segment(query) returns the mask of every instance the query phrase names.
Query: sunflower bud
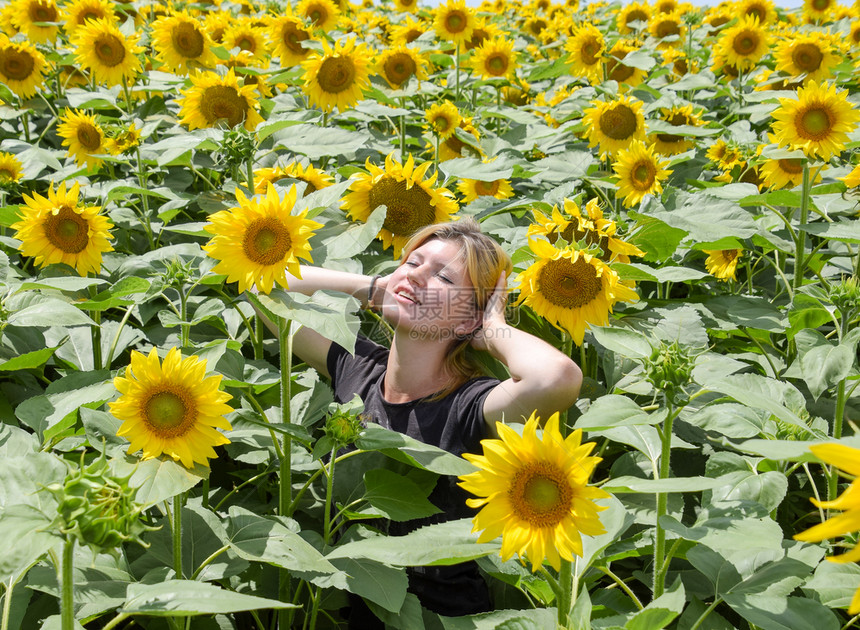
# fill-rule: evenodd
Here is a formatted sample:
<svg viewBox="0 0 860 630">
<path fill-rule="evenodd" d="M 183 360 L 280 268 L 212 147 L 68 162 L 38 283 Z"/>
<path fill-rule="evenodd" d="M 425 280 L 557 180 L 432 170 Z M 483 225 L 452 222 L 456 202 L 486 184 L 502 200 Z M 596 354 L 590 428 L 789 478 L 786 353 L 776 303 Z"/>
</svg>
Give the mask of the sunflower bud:
<svg viewBox="0 0 860 630">
<path fill-rule="evenodd" d="M 252 135 L 245 131 L 243 127 L 235 127 L 226 132 L 224 135 L 219 152 L 228 166 L 235 167 L 245 164 L 248 160 L 254 156 L 255 148 L 254 140 Z"/>
<path fill-rule="evenodd" d="M 676 340 L 667 345 L 663 343 L 652 351 L 651 355 L 644 363 L 646 380 L 665 394 L 667 400 L 677 407 L 687 403 L 687 397 L 684 388 L 690 381 L 695 358 L 688 355 L 687 349 L 681 346 Z"/>
<path fill-rule="evenodd" d="M 135 490 L 129 487 L 130 474 L 125 477 L 117 477 L 111 473 L 106 457 L 103 456 L 87 466 L 83 466 L 83 455 L 81 465 L 75 470 L 71 471 L 62 484 L 53 484 L 44 488 L 54 495 L 58 502 L 57 515 L 52 525 L 63 534 L 74 537 L 98 552 L 116 553 L 116 548 L 125 541 L 133 541 L 146 546 L 140 538 L 141 534 L 150 528 L 140 521 L 143 506 L 133 501 Z"/>
<path fill-rule="evenodd" d="M 175 257 L 174 259 L 167 262 L 163 276 L 165 284 L 174 288 L 180 288 L 192 280 L 193 276 L 192 268 L 190 263 L 186 263 Z"/>
<path fill-rule="evenodd" d="M 339 446 L 346 446 L 354 443 L 357 439 L 362 428 L 360 415 L 348 411 L 338 410 L 326 418 L 324 430 L 327 437 L 328 437 Z"/>
<path fill-rule="evenodd" d="M 860 308 L 860 287 L 856 277 L 851 276 L 838 283 L 832 284 L 829 288 L 829 298 L 832 304 L 838 308 L 841 313 L 850 313 Z"/>
</svg>

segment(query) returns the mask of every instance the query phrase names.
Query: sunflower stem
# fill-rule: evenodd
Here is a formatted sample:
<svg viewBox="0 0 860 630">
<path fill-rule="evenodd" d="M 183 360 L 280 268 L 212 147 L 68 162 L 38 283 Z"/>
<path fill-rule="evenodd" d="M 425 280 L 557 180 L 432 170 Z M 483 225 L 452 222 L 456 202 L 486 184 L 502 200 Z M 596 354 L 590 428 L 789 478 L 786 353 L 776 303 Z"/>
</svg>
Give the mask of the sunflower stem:
<svg viewBox="0 0 860 630">
<path fill-rule="evenodd" d="M 187 296 L 183 286 L 177 289 L 179 295 L 180 303 L 180 347 L 184 349 L 190 344 L 190 324 L 188 323 L 187 302 Z"/>
<path fill-rule="evenodd" d="M 324 518 L 324 542 L 326 546 L 330 543 L 331 535 L 330 526 L 331 528 L 331 508 L 333 489 L 333 483 L 338 446 L 336 443 L 331 449 L 327 482 Z"/>
<path fill-rule="evenodd" d="M 31 143 L 30 133 L 29 128 L 29 113 L 26 109 L 22 114 L 21 118 L 23 131 L 24 131 L 25 140 L 28 144 Z"/>
<path fill-rule="evenodd" d="M 561 559 L 559 573 L 559 590 L 557 602 L 558 620 L 558 626 L 565 629 L 569 628 L 571 607 L 576 596 L 574 591 L 575 573 L 573 570 L 571 561 L 565 559 Z"/>
<path fill-rule="evenodd" d="M 100 369 L 102 365 L 101 330 L 101 310 L 96 310 L 92 312 L 92 317 L 95 323 L 91 330 L 93 365 L 94 369 Z M 89 290 L 90 298 L 94 299 L 96 295 L 95 285 L 90 285 Z"/>
<path fill-rule="evenodd" d="M 455 74 L 456 78 L 455 81 L 456 85 L 455 96 L 455 102 L 459 101 L 460 97 L 460 46 L 459 41 L 455 47 Z"/>
<path fill-rule="evenodd" d="M 254 319 L 254 326 L 253 330 L 248 330 L 251 335 L 251 339 L 253 348 L 254 360 L 261 360 L 263 356 L 263 341 L 265 329 L 265 326 L 262 319 L 259 315 L 255 314 Z"/>
<path fill-rule="evenodd" d="M 253 164 L 254 160 L 253 147 L 246 160 L 246 184 L 248 192 L 248 197 L 251 198 L 255 194 L 254 177 L 254 171 Z"/>
<path fill-rule="evenodd" d="M 4 600 L 2 614 L 2 621 L 0 621 L 0 630 L 8 630 L 9 620 L 11 609 L 11 602 L 13 590 L 16 583 L 14 575 L 9 578 L 8 584 L 3 583 L 5 587 Z"/>
<path fill-rule="evenodd" d="M 844 418 L 847 400 L 846 389 L 846 379 L 844 378 L 837 384 L 836 401 L 833 426 L 833 438 L 838 441 L 842 436 Z M 835 466 L 831 468 L 828 478 L 828 500 L 831 501 L 835 500 L 838 492 L 838 471 Z M 847 335 L 853 313 L 850 309 L 845 309 L 840 311 L 840 324 L 839 328 L 840 336 L 840 341 Z"/>
<path fill-rule="evenodd" d="M 803 160 L 802 187 L 800 217 L 800 228 L 797 232 L 796 243 L 794 285 L 795 290 L 803 285 L 803 279 L 805 263 L 804 259 L 805 255 L 806 235 L 802 228 L 806 225 L 808 218 L 810 195 L 810 176 L 808 160 Z"/>
<path fill-rule="evenodd" d="M 435 142 L 434 165 L 434 173 L 438 173 L 439 169 L 438 164 L 439 166 L 439 154 L 440 140 L 440 136 L 437 132 L 435 135 Z"/>
<path fill-rule="evenodd" d="M 664 593 L 665 575 L 663 569 L 665 550 L 665 531 L 660 523 L 660 518 L 666 515 L 668 497 L 667 493 L 656 493 L 656 513 L 653 572 L 653 581 L 652 594 L 655 599 Z M 657 480 L 669 478 L 670 472 L 671 441 L 673 430 L 673 422 L 676 415 L 672 401 L 666 400 L 667 417 L 663 424 L 661 436 L 661 453 L 659 470 L 655 470 Z"/>
<path fill-rule="evenodd" d="M 75 538 L 67 536 L 64 545 L 61 566 L 61 626 L 62 630 L 74 630 L 74 557 Z"/>
<path fill-rule="evenodd" d="M 172 532 L 172 539 L 173 563 L 176 579 L 183 579 L 182 554 L 182 518 L 181 514 L 183 501 L 183 493 L 180 493 L 173 497 Z"/>
<path fill-rule="evenodd" d="M 290 403 L 291 399 L 292 342 L 291 325 L 291 320 L 279 318 L 278 323 L 279 327 L 278 331 L 281 379 L 280 386 L 281 419 L 283 426 L 291 423 Z M 289 510 L 291 503 L 291 436 L 286 432 L 282 438 L 282 455 L 280 459 L 279 476 L 278 514 L 282 516 L 289 516 Z M 289 571 L 280 568 L 279 573 L 279 601 L 289 601 L 291 587 Z M 278 625 L 280 630 L 287 630 L 291 627 L 292 619 L 292 613 L 288 610 L 281 610 L 278 614 Z"/>
</svg>

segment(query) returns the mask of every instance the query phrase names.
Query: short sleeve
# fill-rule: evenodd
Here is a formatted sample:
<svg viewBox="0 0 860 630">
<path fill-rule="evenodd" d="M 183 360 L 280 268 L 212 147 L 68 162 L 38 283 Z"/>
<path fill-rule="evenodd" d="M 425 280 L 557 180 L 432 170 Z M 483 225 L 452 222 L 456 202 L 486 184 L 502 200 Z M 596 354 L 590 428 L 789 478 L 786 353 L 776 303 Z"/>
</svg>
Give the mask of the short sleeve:
<svg viewBox="0 0 860 630">
<path fill-rule="evenodd" d="M 459 416 L 462 443 L 465 448 L 464 452 L 481 453 L 480 440 L 487 438 L 489 434 L 484 416 L 483 409 L 485 400 L 490 391 L 500 383 L 499 379 L 484 377 L 470 380 L 456 392 L 452 404 L 452 409 Z"/>
<path fill-rule="evenodd" d="M 335 343 L 331 344 L 327 358 L 327 366 L 331 379 L 331 383 L 336 402 L 343 403 L 349 401 L 356 393 L 364 400 L 369 389 L 386 367 L 388 350 L 384 347 L 360 335 L 356 340 L 355 353 L 351 354 L 343 347 Z"/>
</svg>

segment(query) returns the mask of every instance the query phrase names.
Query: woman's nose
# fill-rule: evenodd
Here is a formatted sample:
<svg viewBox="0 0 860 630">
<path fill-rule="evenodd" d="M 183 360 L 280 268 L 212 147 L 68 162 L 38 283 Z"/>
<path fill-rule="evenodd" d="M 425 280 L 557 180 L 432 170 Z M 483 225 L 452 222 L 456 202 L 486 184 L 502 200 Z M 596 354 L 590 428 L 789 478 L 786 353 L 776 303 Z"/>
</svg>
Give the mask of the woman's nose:
<svg viewBox="0 0 860 630">
<path fill-rule="evenodd" d="M 420 267 L 410 267 L 407 271 L 407 278 L 409 282 L 418 285 L 422 285 L 424 281 L 423 278 L 423 274 Z"/>
</svg>

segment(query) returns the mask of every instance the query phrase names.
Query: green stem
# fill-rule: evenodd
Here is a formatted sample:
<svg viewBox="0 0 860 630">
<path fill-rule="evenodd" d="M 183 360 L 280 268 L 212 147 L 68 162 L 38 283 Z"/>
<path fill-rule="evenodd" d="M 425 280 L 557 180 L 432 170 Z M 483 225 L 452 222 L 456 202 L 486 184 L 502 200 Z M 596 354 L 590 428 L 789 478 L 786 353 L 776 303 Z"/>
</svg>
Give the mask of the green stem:
<svg viewBox="0 0 860 630">
<path fill-rule="evenodd" d="M 458 41 L 455 48 L 455 69 L 456 81 L 455 102 L 460 100 L 460 45 Z"/>
<path fill-rule="evenodd" d="M 573 586 L 575 577 L 572 568 L 572 564 L 570 560 L 561 559 L 558 582 L 559 592 L 557 604 L 558 618 L 558 626 L 565 629 L 569 627 L 571 608 L 576 595 L 573 591 Z"/>
<path fill-rule="evenodd" d="M 93 363 L 94 369 L 100 369 L 102 365 L 101 332 L 101 310 L 96 310 L 92 312 L 92 317 L 96 325 L 91 328 Z M 94 298 L 96 294 L 96 290 L 94 285 L 89 286 L 90 299 Z"/>
<path fill-rule="evenodd" d="M 214 552 L 202 562 L 198 568 L 194 572 L 191 578 L 192 580 L 196 580 L 205 567 L 212 563 L 215 559 L 230 549 L 230 545 L 225 545 L 220 548 Z"/>
<path fill-rule="evenodd" d="M 327 482 L 324 518 L 324 542 L 326 546 L 330 543 L 331 535 L 330 527 L 331 525 L 331 506 L 333 490 L 333 484 L 337 452 L 338 448 L 336 443 L 332 448 L 330 456 L 329 468 Z"/>
<path fill-rule="evenodd" d="M 111 630 L 117 626 L 120 623 L 132 615 L 125 613 L 120 613 L 111 620 L 111 621 L 106 624 L 102 630 Z"/>
<path fill-rule="evenodd" d="M 843 378 L 837 385 L 836 398 L 836 402 L 833 426 L 833 438 L 837 440 L 841 439 L 843 430 L 843 425 L 847 400 L 846 389 L 846 379 Z M 839 333 L 840 343 L 844 339 L 847 334 L 850 327 L 850 320 L 853 315 L 853 311 L 846 311 L 844 310 L 840 312 L 840 323 L 837 329 Z M 835 466 L 831 468 L 828 479 L 828 500 L 831 501 L 835 500 L 838 492 L 838 471 Z"/>
<path fill-rule="evenodd" d="M 75 541 L 73 537 L 67 537 L 64 545 L 61 570 L 61 626 L 62 630 L 74 630 L 74 562 L 73 564 Z"/>
<path fill-rule="evenodd" d="M 256 360 L 262 360 L 263 356 L 263 342 L 265 330 L 265 326 L 261 317 L 255 314 L 254 319 L 254 326 L 253 330 L 249 329 L 251 336 L 254 358 Z"/>
<path fill-rule="evenodd" d="M 653 597 L 656 598 L 662 595 L 664 591 L 665 574 L 662 569 L 665 555 L 665 531 L 660 524 L 660 518 L 667 513 L 668 493 L 656 493 L 656 515 L 654 549 L 653 584 Z M 668 415 L 663 425 L 661 435 L 661 453 L 659 469 L 657 479 L 667 479 L 670 475 L 670 466 L 671 444 L 675 414 L 672 403 L 667 401 Z"/>
<path fill-rule="evenodd" d="M 30 133 L 29 126 L 29 111 L 25 110 L 22 114 L 21 118 L 23 130 L 25 136 L 25 140 L 28 144 L 31 143 Z"/>
<path fill-rule="evenodd" d="M 800 228 L 797 234 L 796 241 L 794 286 L 795 290 L 803 285 L 803 279 L 805 263 L 805 257 L 806 235 L 802 228 L 807 223 L 808 219 L 810 196 L 810 176 L 808 160 L 804 160 L 803 165 L 801 206 L 800 211 Z"/>
<path fill-rule="evenodd" d="M 253 153 L 251 153 L 246 161 L 246 175 L 248 195 L 249 198 L 255 194 L 253 161 L 254 159 Z"/>
<path fill-rule="evenodd" d="M 644 607 L 642 603 L 625 582 L 607 567 L 598 566 L 596 568 L 612 579 L 628 596 L 631 599 L 638 610 L 642 610 Z"/>
<path fill-rule="evenodd" d="M 0 621 L 0 630 L 8 630 L 9 619 L 11 610 L 11 601 L 14 587 L 16 582 L 14 576 L 10 576 L 8 584 L 5 584 L 4 602 L 2 613 L 2 621 Z"/>
<path fill-rule="evenodd" d="M 184 287 L 179 287 L 178 290 L 180 302 L 180 347 L 184 348 L 188 347 L 190 340 L 190 323 L 188 323 L 187 302 L 187 296 Z"/>
<path fill-rule="evenodd" d="M 213 511 L 217 512 L 226 501 L 228 499 L 244 487 L 270 474 L 271 470 L 267 468 L 266 470 L 252 477 L 231 489 L 218 504 L 214 507 Z"/>
<path fill-rule="evenodd" d="M 283 425 L 291 424 L 290 404 L 291 393 L 292 345 L 291 320 L 278 318 L 279 332 L 278 336 L 279 342 L 280 368 L 281 377 L 280 388 L 281 418 Z M 279 474 L 279 516 L 289 516 L 288 510 L 291 504 L 291 436 L 286 432 L 282 438 L 282 455 L 280 459 Z M 289 601 L 291 588 L 289 571 L 280 568 L 279 573 L 279 595 L 280 601 Z M 281 610 L 278 614 L 278 624 L 279 630 L 287 630 L 291 627 L 292 619 L 292 613 L 288 610 Z"/>
<path fill-rule="evenodd" d="M 109 369 L 114 357 L 114 353 L 116 349 L 121 333 L 129 318 L 136 304 L 131 304 L 126 310 L 119 324 L 119 326 L 113 338 L 103 365 L 104 369 Z"/>
<path fill-rule="evenodd" d="M 701 626 L 705 619 L 722 601 L 722 597 L 716 597 L 714 601 L 699 617 L 696 621 L 690 628 L 690 630 L 697 630 Z"/>
<path fill-rule="evenodd" d="M 175 495 L 173 501 L 172 528 L 172 539 L 173 563 L 176 579 L 183 579 L 182 554 L 182 518 L 181 514 L 182 508 L 182 493 Z"/>
</svg>

